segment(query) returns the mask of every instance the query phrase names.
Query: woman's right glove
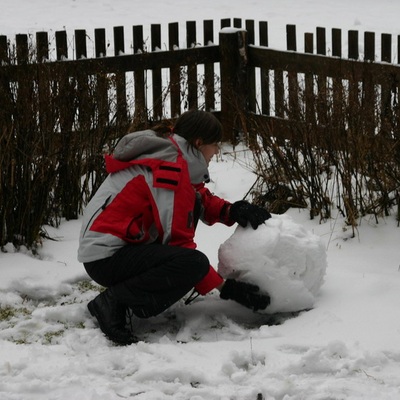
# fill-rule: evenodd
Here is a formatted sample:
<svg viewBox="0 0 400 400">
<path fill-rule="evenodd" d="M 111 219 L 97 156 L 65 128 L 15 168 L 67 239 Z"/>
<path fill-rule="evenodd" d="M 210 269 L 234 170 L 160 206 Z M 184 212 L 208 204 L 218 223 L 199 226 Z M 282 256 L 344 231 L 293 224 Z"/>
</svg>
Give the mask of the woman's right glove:
<svg viewBox="0 0 400 400">
<path fill-rule="evenodd" d="M 270 303 L 270 298 L 268 294 L 259 294 L 259 287 L 255 285 L 244 282 L 233 280 L 235 279 L 227 279 L 224 284 L 221 290 L 220 294 L 220 298 L 225 300 L 230 299 L 235 301 L 242 305 L 255 311 L 260 310 L 264 310 Z"/>
<path fill-rule="evenodd" d="M 250 203 L 244 200 L 240 200 L 233 203 L 230 207 L 229 215 L 232 220 L 238 223 L 241 227 L 246 227 L 249 222 L 253 229 L 257 229 L 258 226 L 263 223 L 270 218 L 271 218 L 271 214 L 264 208 Z"/>
</svg>

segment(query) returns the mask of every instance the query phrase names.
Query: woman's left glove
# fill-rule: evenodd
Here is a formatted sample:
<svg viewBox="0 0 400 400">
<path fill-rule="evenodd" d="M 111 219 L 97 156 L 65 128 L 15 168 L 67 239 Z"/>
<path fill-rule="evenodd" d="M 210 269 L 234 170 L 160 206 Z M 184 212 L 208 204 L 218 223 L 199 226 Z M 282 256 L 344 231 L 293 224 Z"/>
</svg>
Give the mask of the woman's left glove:
<svg viewBox="0 0 400 400">
<path fill-rule="evenodd" d="M 235 301 L 242 305 L 255 311 L 264 310 L 270 303 L 270 297 L 268 294 L 259 292 L 259 287 L 255 285 L 246 282 L 238 281 L 231 279 L 227 279 L 224 284 L 221 290 L 220 294 L 220 298 L 226 300 L 230 299 Z"/>
<path fill-rule="evenodd" d="M 240 200 L 232 204 L 230 208 L 229 215 L 232 220 L 238 223 L 241 227 L 246 227 L 249 222 L 253 229 L 257 229 L 258 226 L 263 223 L 271 217 L 271 215 L 266 209 L 256 205 L 254 205 L 244 200 Z"/>
</svg>

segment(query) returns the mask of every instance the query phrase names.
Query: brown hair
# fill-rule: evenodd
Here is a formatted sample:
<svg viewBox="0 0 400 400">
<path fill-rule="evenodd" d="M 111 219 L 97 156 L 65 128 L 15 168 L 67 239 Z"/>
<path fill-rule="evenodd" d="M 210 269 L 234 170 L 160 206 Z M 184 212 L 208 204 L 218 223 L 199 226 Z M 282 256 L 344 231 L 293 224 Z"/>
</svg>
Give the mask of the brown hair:
<svg viewBox="0 0 400 400">
<path fill-rule="evenodd" d="M 212 113 L 199 110 L 191 110 L 184 113 L 179 117 L 174 126 L 173 132 L 184 138 L 193 146 L 197 139 L 201 139 L 204 144 L 208 144 L 220 142 L 222 138 L 222 127 L 219 121 Z"/>
<path fill-rule="evenodd" d="M 195 142 L 197 139 L 201 139 L 203 144 L 210 144 L 220 142 L 222 139 L 222 126 L 218 119 L 210 112 L 199 110 L 190 110 L 185 112 L 176 120 L 175 124 L 170 120 L 163 121 L 152 128 L 159 136 L 167 136 L 174 133 L 186 139 L 191 146 L 195 147 Z"/>
</svg>

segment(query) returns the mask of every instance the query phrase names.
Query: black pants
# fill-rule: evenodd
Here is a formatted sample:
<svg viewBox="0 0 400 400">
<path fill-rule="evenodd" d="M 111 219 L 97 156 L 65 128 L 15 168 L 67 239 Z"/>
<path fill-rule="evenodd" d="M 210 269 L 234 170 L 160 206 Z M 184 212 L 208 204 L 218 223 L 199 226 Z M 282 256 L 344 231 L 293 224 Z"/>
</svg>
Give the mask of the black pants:
<svg viewBox="0 0 400 400">
<path fill-rule="evenodd" d="M 126 245 L 115 253 L 112 257 L 84 264 L 86 271 L 93 280 L 103 286 L 110 289 L 118 302 L 130 308 L 136 316 L 143 318 L 157 315 L 179 300 L 207 275 L 210 267 L 208 258 L 204 254 L 197 250 L 159 244 L 150 244 L 148 245 Z"/>
</svg>

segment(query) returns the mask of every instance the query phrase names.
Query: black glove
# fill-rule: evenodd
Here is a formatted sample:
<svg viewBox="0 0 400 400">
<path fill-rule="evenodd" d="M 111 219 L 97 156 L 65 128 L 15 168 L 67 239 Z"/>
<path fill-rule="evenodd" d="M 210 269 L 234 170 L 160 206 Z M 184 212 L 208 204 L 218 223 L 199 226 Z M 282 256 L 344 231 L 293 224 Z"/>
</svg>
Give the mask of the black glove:
<svg viewBox="0 0 400 400">
<path fill-rule="evenodd" d="M 225 300 L 230 299 L 235 301 L 242 305 L 255 311 L 260 310 L 264 310 L 270 303 L 270 298 L 268 294 L 259 294 L 259 287 L 255 285 L 244 282 L 237 281 L 232 279 L 227 279 L 224 284 L 221 290 L 220 294 L 220 298 Z"/>
<path fill-rule="evenodd" d="M 246 227 L 248 222 L 250 223 L 253 229 L 257 229 L 258 226 L 263 223 L 271 217 L 271 215 L 266 209 L 256 205 L 251 204 L 245 200 L 241 200 L 236 202 L 231 205 L 229 213 L 230 218 L 236 222 L 243 227 Z"/>
</svg>

